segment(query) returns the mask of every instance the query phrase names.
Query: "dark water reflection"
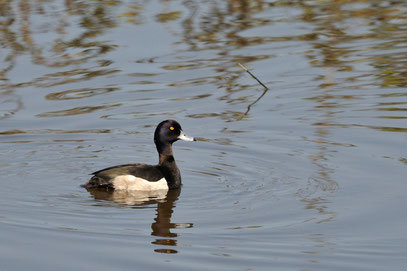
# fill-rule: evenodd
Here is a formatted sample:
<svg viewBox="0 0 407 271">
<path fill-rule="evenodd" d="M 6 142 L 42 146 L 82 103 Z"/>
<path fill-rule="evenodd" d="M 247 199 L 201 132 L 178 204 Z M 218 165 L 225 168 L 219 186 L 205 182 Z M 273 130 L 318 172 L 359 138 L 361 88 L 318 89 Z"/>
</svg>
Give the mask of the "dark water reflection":
<svg viewBox="0 0 407 271">
<path fill-rule="evenodd" d="M 87 191 L 98 201 L 102 200 L 105 201 L 111 201 L 120 205 L 131 206 L 138 209 L 145 205 L 150 209 L 152 204 L 156 205 L 156 216 L 151 226 L 152 231 L 151 236 L 161 237 L 159 239 L 155 239 L 152 244 L 160 246 L 168 246 L 173 247 L 177 246 L 177 240 L 178 234 L 172 231 L 172 229 L 181 228 L 192 228 L 194 223 L 172 223 L 171 218 L 175 207 L 175 203 L 178 199 L 182 190 L 180 189 L 165 191 L 148 192 L 138 191 L 129 192 L 127 191 L 115 191 L 100 189 L 92 189 Z M 162 253 L 178 253 L 177 249 L 159 248 L 154 250 L 155 252 Z"/>
<path fill-rule="evenodd" d="M 401 0 L 369 1 L 362 0 L 316 1 L 118 1 L 0 1 L 0 166 L 2 170 L 0 198 L 0 244 L 0 270 L 74 270 L 114 267 L 121 270 L 193 269 L 240 270 L 403 270 L 405 263 L 405 198 L 407 110 L 407 3 Z M 174 151 L 184 179 L 183 192 L 171 191 L 165 195 L 133 195 L 119 192 L 85 191 L 79 187 L 94 170 L 112 165 L 135 162 L 155 163 L 157 159 L 152 139 L 155 124 L 166 118 L 178 119 L 188 133 L 201 138 L 194 145 L 177 144 Z M 270 90 L 265 89 L 239 67 L 238 62 L 247 66 Z M 16 255 L 26 255 L 26 261 L 20 261 Z M 173 221 L 195 221 L 191 223 L 177 223 Z"/>
</svg>

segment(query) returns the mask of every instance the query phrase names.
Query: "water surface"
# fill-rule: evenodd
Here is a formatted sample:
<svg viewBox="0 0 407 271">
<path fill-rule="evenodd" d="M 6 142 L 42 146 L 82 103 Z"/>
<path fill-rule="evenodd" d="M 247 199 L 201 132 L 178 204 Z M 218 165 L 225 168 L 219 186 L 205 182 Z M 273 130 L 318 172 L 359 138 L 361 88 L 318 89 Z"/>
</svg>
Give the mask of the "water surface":
<svg viewBox="0 0 407 271">
<path fill-rule="evenodd" d="M 0 270 L 159 270 L 404 270 L 407 257 L 407 217 L 406 213 L 407 137 L 407 3 L 400 1 L 112 1 L 4 1 L 0 3 L 1 47 L 0 60 L 0 184 Z M 177 142 L 174 147 L 175 157 L 183 175 L 183 188 L 166 194 L 150 195 L 86 190 L 80 187 L 92 172 L 108 166 L 133 162 L 156 163 L 158 159 L 152 138 L 155 127 L 160 121 L 169 118 L 178 120 L 187 134 L 201 138 L 199 142 Z M 237 64 L 242 63 L 270 89 L 265 89 Z"/>
</svg>

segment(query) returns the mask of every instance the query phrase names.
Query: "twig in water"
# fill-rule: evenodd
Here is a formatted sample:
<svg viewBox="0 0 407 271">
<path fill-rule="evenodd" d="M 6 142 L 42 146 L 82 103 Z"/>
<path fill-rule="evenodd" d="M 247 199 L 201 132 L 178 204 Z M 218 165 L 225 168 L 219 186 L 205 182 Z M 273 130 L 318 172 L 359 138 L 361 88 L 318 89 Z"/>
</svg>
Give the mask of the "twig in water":
<svg viewBox="0 0 407 271">
<path fill-rule="evenodd" d="M 268 90 L 268 87 L 262 83 L 259 79 L 248 70 L 243 64 L 239 63 L 237 64 L 243 69 L 252 77 L 261 85 L 267 90 Z"/>
<path fill-rule="evenodd" d="M 265 88 L 262 94 L 253 102 L 247 106 L 247 109 L 245 113 L 244 114 L 245 117 L 250 111 L 251 107 L 255 104 L 265 95 L 268 90 L 269 89 Z"/>
<path fill-rule="evenodd" d="M 251 107 L 257 103 L 266 93 L 269 89 L 255 76 L 243 65 L 239 63 L 237 64 L 242 68 L 261 85 L 264 87 L 264 90 L 262 94 L 253 102 L 248 105 L 247 108 L 246 112 L 238 119 L 236 120 L 241 120 L 245 117 L 247 116 L 250 111 Z"/>
</svg>

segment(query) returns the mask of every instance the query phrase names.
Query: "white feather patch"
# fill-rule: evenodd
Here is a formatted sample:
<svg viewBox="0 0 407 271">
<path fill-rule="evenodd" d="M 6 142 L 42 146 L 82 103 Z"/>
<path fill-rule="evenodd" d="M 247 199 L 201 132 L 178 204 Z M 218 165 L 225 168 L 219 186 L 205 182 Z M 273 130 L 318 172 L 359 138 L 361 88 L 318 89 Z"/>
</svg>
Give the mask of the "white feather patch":
<svg viewBox="0 0 407 271">
<path fill-rule="evenodd" d="M 168 186 L 167 181 L 163 178 L 155 182 L 151 182 L 141 178 L 131 175 L 121 175 L 114 178 L 113 181 L 114 188 L 118 190 L 141 191 L 165 190 L 168 190 Z"/>
</svg>

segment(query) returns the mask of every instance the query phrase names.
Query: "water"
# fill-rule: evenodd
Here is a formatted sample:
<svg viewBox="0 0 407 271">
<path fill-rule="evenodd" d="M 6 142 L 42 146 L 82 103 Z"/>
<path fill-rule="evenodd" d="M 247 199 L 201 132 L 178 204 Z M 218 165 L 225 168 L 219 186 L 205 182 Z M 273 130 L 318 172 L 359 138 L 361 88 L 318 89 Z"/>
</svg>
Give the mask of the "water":
<svg viewBox="0 0 407 271">
<path fill-rule="evenodd" d="M 407 4 L 402 1 L 357 1 L 351 1 L 23 1 L 3 1 L 0 5 L 1 40 L 0 63 L 0 169 L 0 270 L 12 270 L 191 270 L 404 270 L 407 258 L 406 172 L 407 105 Z M 133 162 L 157 163 L 157 156 L 152 139 L 154 128 L 161 120 L 177 118 L 188 135 L 199 137 L 199 142 L 175 142 L 175 157 L 183 175 L 183 189 L 151 197 L 137 194 L 89 192 L 79 186 L 89 178 L 89 173 L 108 166 Z M 237 64 L 245 64 L 270 90 L 265 90 Z"/>
</svg>

